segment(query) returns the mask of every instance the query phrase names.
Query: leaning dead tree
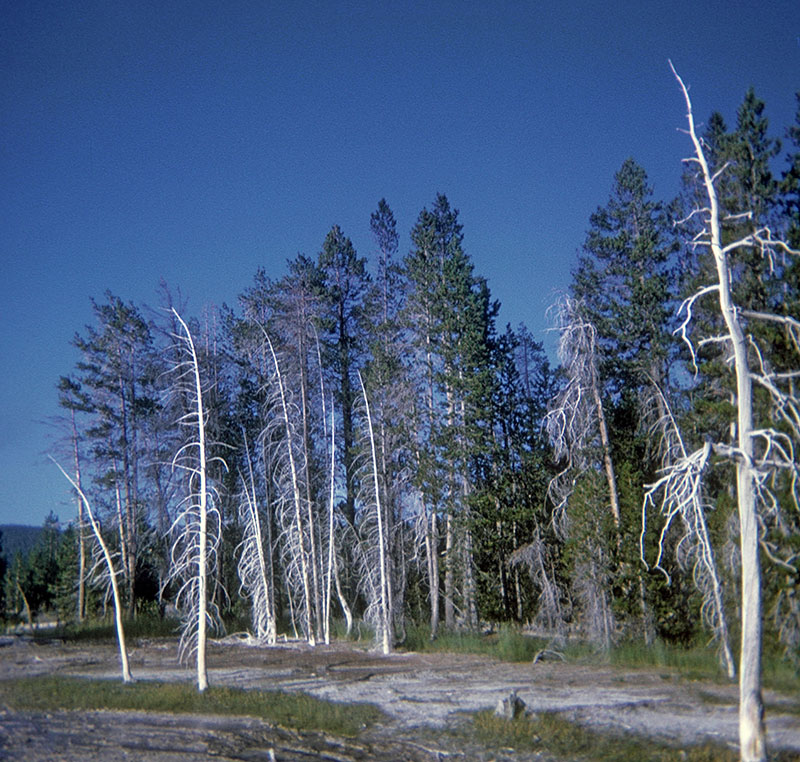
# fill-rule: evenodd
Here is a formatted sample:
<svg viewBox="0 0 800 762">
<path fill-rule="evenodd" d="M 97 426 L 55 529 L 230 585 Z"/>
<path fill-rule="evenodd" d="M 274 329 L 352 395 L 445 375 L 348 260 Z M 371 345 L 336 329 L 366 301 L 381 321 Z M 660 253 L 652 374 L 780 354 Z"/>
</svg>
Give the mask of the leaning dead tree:
<svg viewBox="0 0 800 762">
<path fill-rule="evenodd" d="M 122 617 L 122 609 L 116 570 L 111 553 L 103 537 L 90 503 L 84 492 L 76 480 L 70 477 L 62 467 L 54 460 L 56 465 L 75 490 L 81 500 L 105 564 L 110 585 L 112 590 L 115 619 L 115 624 L 121 664 L 122 678 L 125 683 L 134 682 L 130 671 L 125 639 Z"/>
<path fill-rule="evenodd" d="M 566 634 L 566 624 L 568 616 L 562 601 L 562 592 L 556 581 L 555 562 L 552 549 L 542 536 L 541 528 L 537 526 L 534 531 L 534 536 L 531 542 L 517 549 L 510 555 L 508 563 L 512 568 L 520 566 L 527 568 L 531 580 L 539 591 L 537 611 L 533 621 L 534 625 L 551 634 L 557 639 L 562 639 Z"/>
<path fill-rule="evenodd" d="M 552 402 L 545 418 L 544 425 L 554 451 L 554 458 L 564 465 L 548 485 L 548 496 L 553 504 L 553 526 L 562 538 L 570 533 L 569 507 L 574 501 L 575 486 L 581 478 L 596 478 L 592 453 L 599 453 L 606 482 L 608 502 L 617 542 L 619 546 L 620 509 L 614 466 L 597 368 L 597 333 L 593 324 L 583 316 L 580 301 L 565 296 L 555 307 L 555 326 L 559 333 L 558 355 L 567 377 L 567 383 Z M 582 605 L 584 626 L 589 637 L 609 648 L 616 628 L 609 594 L 610 582 L 609 578 L 612 549 L 595 534 L 596 541 L 590 553 L 580 560 L 576 569 L 574 589 Z M 547 576 L 538 583 L 545 596 L 541 601 L 551 607 L 545 616 L 553 618 L 562 616 L 547 564 L 537 562 L 540 548 L 530 547 L 531 573 Z"/>
<path fill-rule="evenodd" d="M 555 328 L 559 333 L 558 357 L 567 374 L 567 383 L 551 405 L 545 419 L 545 428 L 554 449 L 554 458 L 566 464 L 550 483 L 547 494 L 554 503 L 557 526 L 561 523 L 576 475 L 587 469 L 586 454 L 592 438 L 599 437 L 604 471 L 608 487 L 609 505 L 615 528 L 619 529 L 620 521 L 619 499 L 608 431 L 597 368 L 597 332 L 595 326 L 584 316 L 580 302 L 566 295 L 554 306 Z"/>
<path fill-rule="evenodd" d="M 696 132 L 689 90 L 670 63 L 686 102 L 688 130 L 695 154 L 685 161 L 697 169 L 706 204 L 693 210 L 688 219 L 700 220 L 701 228 L 691 243 L 711 253 L 717 280 L 701 287 L 681 304 L 682 323 L 678 331 L 688 346 L 694 363 L 698 347 L 713 345 L 724 348 L 735 383 L 735 444 L 708 442 L 702 448 L 679 459 L 666 470 L 659 485 L 669 510 L 692 514 L 700 479 L 712 454 L 729 459 L 735 464 L 741 562 L 741 644 L 739 670 L 740 701 L 739 712 L 740 757 L 743 762 L 766 762 L 767 757 L 761 684 L 762 618 L 761 549 L 773 560 L 794 569 L 796 555 L 781 560 L 764 538 L 766 527 L 780 525 L 780 506 L 773 489 L 782 472 L 787 475 L 794 504 L 798 508 L 798 469 L 794 447 L 800 440 L 800 401 L 795 390 L 800 368 L 778 371 L 771 365 L 768 347 L 759 342 L 753 326 L 766 322 L 783 328 L 800 361 L 800 322 L 791 316 L 746 310 L 737 303 L 734 291 L 736 282 L 735 257 L 750 251 L 758 251 L 774 273 L 787 255 L 800 255 L 774 236 L 769 228 L 753 225 L 749 233 L 729 243 L 723 243 L 723 229 L 730 224 L 740 224 L 751 215 L 726 216 L 721 209 L 715 184 L 728 168 L 726 164 L 712 173 L 707 160 L 704 145 Z M 725 329 L 719 334 L 694 340 L 690 335 L 693 309 L 699 300 L 714 297 Z M 769 404 L 769 415 L 757 423 L 754 405 L 754 386 L 765 391 Z"/>
<path fill-rule="evenodd" d="M 177 389 L 184 399 L 186 411 L 180 419 L 180 424 L 189 430 L 188 440 L 176 453 L 172 462 L 173 468 L 182 472 L 185 477 L 187 491 L 171 529 L 172 537 L 170 579 L 181 583 L 175 602 L 182 615 L 182 628 L 179 646 L 179 658 L 183 661 L 195 656 L 198 691 L 205 691 L 208 686 L 206 659 L 207 630 L 220 620 L 215 606 L 209 602 L 208 582 L 215 564 L 220 535 L 220 515 L 216 503 L 216 492 L 208 477 L 209 460 L 207 456 L 206 423 L 199 363 L 194 341 L 188 326 L 173 308 L 173 313 L 183 333 L 173 336 L 178 346 L 180 360 L 176 364 Z"/>
</svg>

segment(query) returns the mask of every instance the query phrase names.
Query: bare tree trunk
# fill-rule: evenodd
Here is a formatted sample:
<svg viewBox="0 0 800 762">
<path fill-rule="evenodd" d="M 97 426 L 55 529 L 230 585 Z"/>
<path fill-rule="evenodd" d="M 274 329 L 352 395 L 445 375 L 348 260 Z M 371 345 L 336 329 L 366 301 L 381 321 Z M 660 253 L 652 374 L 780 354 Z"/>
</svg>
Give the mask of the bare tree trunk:
<svg viewBox="0 0 800 762">
<path fill-rule="evenodd" d="M 77 501 L 78 547 L 79 562 L 78 567 L 78 590 L 76 610 L 76 617 L 78 622 L 82 622 L 85 615 L 86 606 L 85 602 L 86 554 L 84 508 L 82 501 L 79 496 Z M 74 408 L 71 408 L 71 420 L 73 451 L 73 457 L 75 473 L 75 481 L 79 488 L 82 488 L 80 453 L 78 443 L 78 436 Z"/>
<path fill-rule="evenodd" d="M 604 468 L 609 491 L 610 503 L 618 545 L 621 540 L 619 536 L 620 518 L 619 500 L 614 467 L 611 452 L 611 448 L 604 410 L 600 394 L 595 368 L 593 366 L 591 379 L 592 393 L 598 422 L 603 455 Z"/>
<path fill-rule="evenodd" d="M 275 645 L 277 637 L 275 615 L 269 570 L 272 565 L 271 542 L 264 548 L 262 524 L 258 506 L 255 479 L 246 434 L 244 438 L 245 453 L 248 469 L 248 477 L 241 475 L 243 495 L 240 499 L 239 516 L 244 529 L 238 571 L 242 587 L 248 594 L 251 599 L 253 634 L 257 641 Z"/>
<path fill-rule="evenodd" d="M 285 433 L 290 470 L 295 514 L 296 530 L 298 534 L 299 556 L 304 596 L 306 635 L 309 645 L 315 645 L 316 641 L 312 617 L 312 603 L 310 577 L 308 569 L 308 561 L 306 555 L 301 505 L 301 498 L 298 477 L 294 456 L 293 440 L 286 397 L 279 365 L 272 343 L 265 331 L 264 333 L 272 356 L 279 388 L 285 429 Z"/>
<path fill-rule="evenodd" d="M 301 344 L 299 348 L 301 412 L 302 421 L 303 463 L 303 470 L 306 498 L 306 508 L 309 532 L 309 542 L 312 577 L 311 576 L 313 606 L 315 615 L 316 637 L 322 639 L 322 612 L 320 603 L 319 558 L 317 549 L 316 524 L 313 513 L 313 504 L 311 486 L 311 448 L 309 427 L 308 394 L 308 385 L 304 336 L 301 333 Z"/>
<path fill-rule="evenodd" d="M 759 553 L 759 532 L 757 512 L 753 437 L 752 378 L 747 356 L 747 342 L 731 292 L 731 275 L 728 258 L 729 252 L 741 246 L 744 242 L 723 248 L 722 242 L 719 204 L 713 177 L 707 163 L 702 144 L 696 134 L 688 90 L 673 68 L 682 89 L 686 103 L 690 134 L 695 150 L 695 161 L 700 166 L 709 206 L 705 216 L 708 227 L 709 242 L 716 266 L 717 278 L 715 289 L 718 295 L 720 313 L 724 320 L 733 354 L 737 393 L 737 451 L 736 460 L 738 512 L 740 525 L 742 622 L 741 627 L 739 731 L 741 762 L 767 762 L 766 742 L 761 689 L 762 616 L 762 598 Z"/>
<path fill-rule="evenodd" d="M 196 408 L 198 463 L 197 472 L 199 479 L 199 502 L 198 506 L 199 520 L 199 528 L 197 554 L 197 655 L 196 668 L 198 691 L 203 692 L 208 688 L 208 679 L 206 661 L 208 578 L 207 548 L 208 544 L 208 504 L 207 467 L 205 433 L 205 415 L 203 407 L 203 397 L 198 362 L 190 332 L 183 320 L 175 313 L 185 332 L 192 357 L 192 370 Z"/>
<path fill-rule="evenodd" d="M 389 604 L 389 591 L 390 583 L 387 572 L 384 521 L 380 498 L 380 489 L 375 442 L 369 404 L 363 381 L 359 372 L 359 379 L 364 397 L 365 408 L 370 442 L 374 482 L 375 506 L 378 530 L 380 594 L 381 616 L 381 629 L 382 649 L 384 654 L 390 654 L 392 645 L 392 634 L 391 629 L 392 619 Z"/>
<path fill-rule="evenodd" d="M 435 511 L 430 511 L 429 524 L 426 518 L 426 548 L 428 561 L 429 573 L 430 606 L 431 610 L 430 631 L 431 640 L 435 639 L 438 635 L 440 616 L 439 594 L 440 580 L 440 574 L 438 548 L 439 542 L 438 519 Z"/>
<path fill-rule="evenodd" d="M 328 510 L 328 551 L 325 598 L 324 625 L 324 642 L 330 645 L 331 589 L 335 563 L 334 548 L 334 518 L 335 496 L 335 426 L 334 411 L 331 410 L 331 433 L 330 450 L 331 454 L 330 467 L 330 488 Z M 348 621 L 348 635 L 350 631 L 350 625 Z M 324 391 L 323 393 L 323 405 L 324 403 Z"/>
<path fill-rule="evenodd" d="M 57 462 L 53 461 L 78 494 L 84 506 L 96 539 L 99 545 L 106 564 L 112 590 L 115 615 L 115 622 L 121 666 L 123 683 L 134 682 L 130 670 L 125 640 L 122 612 L 122 606 L 117 581 L 117 575 L 110 552 L 104 540 L 99 526 L 96 521 L 90 504 L 85 494 L 78 485 Z"/>
<path fill-rule="evenodd" d="M 455 629 L 455 618 L 454 595 L 455 587 L 454 552 L 455 540 L 452 515 L 448 512 L 445 519 L 445 569 L 444 592 L 445 616 L 445 625 L 448 630 Z"/>
</svg>

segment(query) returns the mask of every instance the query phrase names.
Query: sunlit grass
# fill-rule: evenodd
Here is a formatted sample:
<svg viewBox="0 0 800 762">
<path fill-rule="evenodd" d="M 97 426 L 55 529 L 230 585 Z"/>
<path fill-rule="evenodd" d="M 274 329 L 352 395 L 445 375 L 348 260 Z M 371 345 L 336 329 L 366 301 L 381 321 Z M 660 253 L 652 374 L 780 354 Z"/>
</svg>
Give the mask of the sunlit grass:
<svg viewBox="0 0 800 762">
<path fill-rule="evenodd" d="M 383 714 L 377 707 L 365 704 L 342 704 L 324 701 L 306 694 L 248 690 L 213 686 L 200 694 L 191 683 L 138 682 L 129 684 L 107 680 L 88 680 L 77 678 L 46 676 L 0 681 L 0 704 L 16 710 L 52 711 L 57 710 L 100 710 L 145 711 L 181 714 L 206 714 L 254 717 L 276 725 L 294 729 L 328 732 L 340 736 L 354 737 L 364 728 L 380 720 Z"/>
</svg>

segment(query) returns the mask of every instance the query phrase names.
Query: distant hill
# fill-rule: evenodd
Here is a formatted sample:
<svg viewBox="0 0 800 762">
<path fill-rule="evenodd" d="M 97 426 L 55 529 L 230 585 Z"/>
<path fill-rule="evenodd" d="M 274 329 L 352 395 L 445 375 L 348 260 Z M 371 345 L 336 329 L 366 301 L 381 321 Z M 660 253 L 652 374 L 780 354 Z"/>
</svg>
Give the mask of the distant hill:
<svg viewBox="0 0 800 762">
<path fill-rule="evenodd" d="M 10 564 L 18 550 L 19 551 L 25 556 L 36 544 L 43 531 L 42 527 L 38 527 L 12 524 L 0 525 L 0 547 L 0 555 L 4 556 Z"/>
</svg>

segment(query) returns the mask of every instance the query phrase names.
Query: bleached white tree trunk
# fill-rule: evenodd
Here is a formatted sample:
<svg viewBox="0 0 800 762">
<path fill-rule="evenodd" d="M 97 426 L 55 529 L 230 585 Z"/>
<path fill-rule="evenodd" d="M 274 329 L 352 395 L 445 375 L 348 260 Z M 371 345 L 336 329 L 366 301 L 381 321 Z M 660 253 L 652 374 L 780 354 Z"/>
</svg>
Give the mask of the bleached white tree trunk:
<svg viewBox="0 0 800 762">
<path fill-rule="evenodd" d="M 272 563 L 272 548 L 270 543 L 265 547 L 262 525 L 258 504 L 255 480 L 249 448 L 245 436 L 245 451 L 248 468 L 248 478 L 242 477 L 242 495 L 239 506 L 239 517 L 244 528 L 243 539 L 240 545 L 240 557 L 238 567 L 239 578 L 251 601 L 252 610 L 253 634 L 257 642 L 265 642 L 269 645 L 274 645 L 277 639 L 276 622 L 274 607 L 274 595 L 269 569 Z"/>
<path fill-rule="evenodd" d="M 305 547 L 302 504 L 298 473 L 295 461 L 294 450 L 294 437 L 289 412 L 285 389 L 278 359 L 268 334 L 263 330 L 264 336 L 269 348 L 274 366 L 276 383 L 278 387 L 281 405 L 282 420 L 283 420 L 294 511 L 294 520 L 298 546 L 295 550 L 298 556 L 303 590 L 306 634 L 309 645 L 315 645 L 316 640 L 313 622 L 312 605 L 311 582 L 307 556 Z M 313 526 L 309 526 L 308 530 L 313 533 Z"/>
<path fill-rule="evenodd" d="M 334 530 L 335 524 L 334 519 L 335 497 L 335 425 L 333 409 L 331 413 L 330 467 L 328 513 L 328 542 L 327 565 L 325 578 L 326 582 L 324 600 L 324 641 L 326 645 L 330 645 L 331 604 L 332 586 L 335 559 L 334 552 Z"/>
<path fill-rule="evenodd" d="M 380 589 L 380 613 L 382 649 L 384 654 L 390 654 L 392 645 L 392 635 L 391 628 L 392 618 L 389 606 L 389 586 L 386 562 L 386 536 L 381 506 L 379 477 L 374 435 L 368 398 L 360 371 L 358 375 L 363 395 L 371 454 L 375 499 L 375 509 L 377 521 L 377 529 Z"/>
<path fill-rule="evenodd" d="M 757 248 L 772 264 L 778 253 L 796 255 L 800 254 L 774 238 L 768 228 L 761 228 L 732 243 L 722 244 L 722 227 L 725 220 L 720 209 L 715 182 L 725 172 L 727 164 L 712 174 L 700 139 L 696 134 L 691 101 L 687 87 L 670 63 L 683 95 L 687 109 L 688 133 L 694 148 L 694 156 L 686 161 L 698 167 L 707 202 L 704 208 L 694 210 L 691 216 L 700 216 L 704 227 L 694 240 L 695 245 L 706 247 L 712 254 L 716 269 L 717 281 L 702 288 L 682 304 L 685 318 L 679 330 L 694 356 L 694 345 L 687 336 L 694 304 L 698 299 L 715 294 L 726 331 L 723 335 L 704 338 L 703 343 L 722 343 L 732 356 L 736 385 L 735 447 L 715 443 L 713 452 L 729 456 L 735 463 L 741 558 L 741 643 L 739 673 L 740 700 L 739 711 L 740 758 L 744 762 L 765 762 L 767 757 L 761 685 L 762 621 L 762 598 L 759 524 L 765 510 L 779 511 L 780 507 L 770 493 L 767 478 L 778 469 L 788 470 L 796 483 L 798 469 L 794 452 L 795 444 L 800 437 L 800 418 L 797 398 L 791 382 L 797 373 L 777 374 L 771 370 L 756 339 L 745 331 L 745 320 L 781 322 L 791 333 L 797 348 L 798 321 L 790 317 L 744 311 L 736 304 L 732 292 L 734 274 L 730 260 L 740 249 Z M 786 430 L 756 427 L 754 419 L 753 381 L 760 384 L 772 398 L 774 418 L 785 424 Z M 756 452 L 755 441 L 762 443 Z M 788 382 L 788 390 L 780 386 Z"/>
<path fill-rule="evenodd" d="M 179 651 L 182 660 L 188 653 L 196 656 L 196 676 L 198 691 L 203 692 L 208 686 L 206 658 L 207 633 L 210 616 L 208 595 L 209 561 L 214 558 L 219 540 L 219 513 L 213 502 L 213 495 L 208 480 L 208 467 L 206 433 L 206 415 L 203 404 L 203 395 L 199 364 L 194 341 L 187 325 L 173 307 L 172 311 L 181 328 L 183 334 L 175 336 L 186 359 L 178 364 L 179 380 L 191 401 L 191 407 L 179 422 L 192 430 L 189 442 L 180 448 L 173 459 L 173 468 L 181 468 L 188 476 L 189 493 L 184 500 L 183 507 L 171 528 L 175 538 L 172 546 L 170 578 L 183 580 L 177 598 L 178 608 L 185 611 Z"/>
<path fill-rule="evenodd" d="M 112 590 L 115 616 L 115 623 L 120 659 L 123 682 L 127 683 L 134 682 L 131 674 L 125 641 L 124 628 L 122 617 L 122 608 L 117 579 L 117 574 L 110 551 L 104 540 L 90 503 L 81 487 L 66 472 L 54 459 L 55 464 L 76 491 L 84 507 L 95 537 L 101 550 L 107 569 Z"/>
</svg>

